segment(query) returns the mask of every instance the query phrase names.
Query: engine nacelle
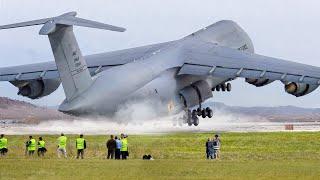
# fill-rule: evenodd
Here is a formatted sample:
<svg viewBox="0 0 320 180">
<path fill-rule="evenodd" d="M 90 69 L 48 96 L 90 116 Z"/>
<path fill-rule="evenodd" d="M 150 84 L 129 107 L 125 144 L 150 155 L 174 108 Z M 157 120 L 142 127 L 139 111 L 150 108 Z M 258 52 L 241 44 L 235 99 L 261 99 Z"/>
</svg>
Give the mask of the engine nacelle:
<svg viewBox="0 0 320 180">
<path fill-rule="evenodd" d="M 212 93 L 211 89 L 209 85 L 206 81 L 198 81 L 193 84 L 182 89 L 179 94 L 183 101 L 185 107 L 192 107 L 200 104 L 206 100 L 212 97 Z"/>
<path fill-rule="evenodd" d="M 319 87 L 319 85 L 313 85 L 302 83 L 288 82 L 283 84 L 285 84 L 285 91 L 290 94 L 295 96 L 298 97 L 306 95 L 310 93 Z"/>
<path fill-rule="evenodd" d="M 247 78 L 244 80 L 248 83 L 253 85 L 257 87 L 261 87 L 271 83 L 275 80 L 273 80 L 263 78 L 257 79 Z"/>
<path fill-rule="evenodd" d="M 48 95 L 55 91 L 60 85 L 60 80 L 56 79 L 47 79 L 45 80 L 40 80 L 20 81 L 12 81 L 11 83 L 15 86 L 19 88 L 18 95 L 21 95 L 27 97 L 31 99 L 37 99 Z"/>
</svg>

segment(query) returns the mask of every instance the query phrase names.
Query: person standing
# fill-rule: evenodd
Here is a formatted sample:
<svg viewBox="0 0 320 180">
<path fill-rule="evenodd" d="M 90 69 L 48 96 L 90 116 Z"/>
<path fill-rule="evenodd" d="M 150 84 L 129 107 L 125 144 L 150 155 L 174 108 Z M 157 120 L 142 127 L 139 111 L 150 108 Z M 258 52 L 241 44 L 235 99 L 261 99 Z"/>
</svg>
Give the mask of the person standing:
<svg viewBox="0 0 320 180">
<path fill-rule="evenodd" d="M 0 139 L 0 156 L 5 156 L 8 151 L 8 149 L 7 145 L 8 141 L 7 138 L 4 137 L 4 134 L 1 134 Z"/>
<path fill-rule="evenodd" d="M 62 153 L 64 157 L 67 158 L 67 153 L 66 148 L 67 142 L 67 138 L 62 132 L 61 135 L 58 139 L 58 148 L 57 150 L 58 158 L 62 157 L 61 156 Z"/>
<path fill-rule="evenodd" d="M 212 139 L 208 138 L 207 142 L 206 143 L 207 158 L 208 159 L 213 159 L 213 155 L 214 151 L 213 147 L 213 143 Z"/>
<path fill-rule="evenodd" d="M 208 160 L 210 156 L 209 151 L 210 138 L 208 138 L 205 145 L 206 145 L 206 156 Z"/>
<path fill-rule="evenodd" d="M 77 159 L 79 159 L 80 155 L 82 160 L 84 157 L 84 151 L 86 148 L 86 142 L 84 138 L 83 139 L 83 134 L 80 134 L 79 138 L 76 139 L 77 156 Z"/>
<path fill-rule="evenodd" d="M 107 159 L 111 159 L 109 158 L 113 159 L 115 154 L 116 144 L 116 142 L 113 135 L 110 135 L 110 139 L 108 140 L 106 144 L 107 150 Z"/>
<path fill-rule="evenodd" d="M 121 134 L 121 147 L 120 152 L 121 150 L 121 156 L 123 160 L 127 159 L 128 155 L 129 155 L 128 150 L 128 145 L 127 136 L 123 134 Z"/>
<path fill-rule="evenodd" d="M 214 155 L 214 159 L 219 159 L 220 157 L 220 150 L 221 142 L 218 134 L 216 134 L 213 141 L 213 146 L 214 152 L 213 150 Z"/>
<path fill-rule="evenodd" d="M 45 147 L 45 142 L 42 137 L 39 137 L 38 146 L 38 151 L 37 152 L 38 156 L 42 156 L 42 158 L 47 150 Z"/>
<path fill-rule="evenodd" d="M 116 146 L 115 151 L 115 159 L 118 159 L 119 160 L 121 156 L 121 143 L 120 139 L 116 136 L 115 137 Z"/>
<path fill-rule="evenodd" d="M 36 140 L 31 136 L 29 136 L 29 140 L 27 146 L 28 150 L 28 154 L 29 156 L 33 156 L 36 149 Z"/>
</svg>

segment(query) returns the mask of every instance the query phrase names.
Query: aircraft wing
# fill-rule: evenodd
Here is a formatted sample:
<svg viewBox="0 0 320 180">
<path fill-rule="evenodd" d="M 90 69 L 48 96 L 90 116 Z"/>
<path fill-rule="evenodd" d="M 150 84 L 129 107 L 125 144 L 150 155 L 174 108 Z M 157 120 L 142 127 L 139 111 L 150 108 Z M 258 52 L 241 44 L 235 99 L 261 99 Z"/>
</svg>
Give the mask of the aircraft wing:
<svg viewBox="0 0 320 180">
<path fill-rule="evenodd" d="M 232 48 L 218 46 L 211 43 L 204 43 L 200 45 L 190 45 L 185 47 L 183 58 L 185 58 L 184 63 L 179 72 L 179 75 L 186 74 L 193 75 L 223 77 L 232 79 L 238 77 L 257 79 L 263 78 L 273 80 L 279 80 L 287 82 L 294 82 L 318 85 L 320 84 L 320 68 L 313 66 L 297 63 L 275 58 L 255 54 L 249 53 L 235 49 L 230 49 Z"/>
<path fill-rule="evenodd" d="M 85 57 L 89 71 L 90 71 L 91 75 L 94 75 L 102 71 L 112 67 L 122 65 L 139 59 L 149 53 L 152 53 L 157 50 L 173 42 L 167 42 L 163 43 L 145 46 L 123 50 L 104 53 L 86 56 Z M 38 79 L 59 79 L 59 74 L 56 65 L 54 61 L 48 61 L 50 62 L 39 63 L 17 66 L 8 67 L 4 67 L 0 68 L 0 81 L 18 81 Z"/>
</svg>

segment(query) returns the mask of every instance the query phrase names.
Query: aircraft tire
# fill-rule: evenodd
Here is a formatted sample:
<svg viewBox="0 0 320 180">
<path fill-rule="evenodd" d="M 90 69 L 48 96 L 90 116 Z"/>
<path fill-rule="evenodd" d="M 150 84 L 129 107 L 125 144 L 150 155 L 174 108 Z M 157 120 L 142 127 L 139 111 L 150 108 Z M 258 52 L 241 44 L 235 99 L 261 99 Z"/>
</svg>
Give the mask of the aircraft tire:
<svg viewBox="0 0 320 180">
<path fill-rule="evenodd" d="M 226 84 L 221 84 L 220 87 L 221 85 L 221 89 L 223 92 L 226 91 Z"/>
<path fill-rule="evenodd" d="M 197 116 L 197 112 L 198 114 L 197 110 L 193 110 L 192 113 L 192 118 L 198 117 Z"/>
<path fill-rule="evenodd" d="M 200 108 L 197 108 L 197 115 L 200 116 L 201 116 L 202 112 Z"/>
<path fill-rule="evenodd" d="M 208 118 L 212 118 L 213 116 L 213 111 L 214 110 L 211 109 L 207 110 L 207 114 Z"/>
<path fill-rule="evenodd" d="M 228 92 L 230 92 L 232 88 L 231 83 L 227 83 L 226 88 Z"/>
<path fill-rule="evenodd" d="M 199 118 L 197 117 L 196 116 L 193 120 L 193 122 L 194 126 L 198 126 L 199 124 Z"/>
<path fill-rule="evenodd" d="M 202 111 L 202 118 L 206 118 L 207 114 L 206 110 L 204 108 Z"/>
</svg>

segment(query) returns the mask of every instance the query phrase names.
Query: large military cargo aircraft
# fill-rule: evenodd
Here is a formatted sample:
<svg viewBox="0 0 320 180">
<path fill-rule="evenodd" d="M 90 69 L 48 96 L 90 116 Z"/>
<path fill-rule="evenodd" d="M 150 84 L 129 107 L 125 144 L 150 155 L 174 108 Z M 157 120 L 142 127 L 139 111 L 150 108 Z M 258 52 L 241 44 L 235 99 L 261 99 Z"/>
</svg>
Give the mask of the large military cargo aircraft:
<svg viewBox="0 0 320 180">
<path fill-rule="evenodd" d="M 320 68 L 279 59 L 254 54 L 254 47 L 247 33 L 233 21 L 221 21 L 202 29 L 179 40 L 105 53 L 83 56 L 80 50 L 73 31 L 73 26 L 81 26 L 123 32 L 124 28 L 114 26 L 76 17 L 75 11 L 55 17 L 1 26 L 0 29 L 5 29 L 37 25 L 42 25 L 39 35 L 48 35 L 55 61 L 18 66 L 0 68 L 0 81 L 8 81 L 18 88 L 18 94 L 32 99 L 36 99 L 49 95 L 57 89 L 62 82 L 66 98 L 59 107 L 59 111 L 75 115 L 99 114 L 104 115 L 111 115 L 127 101 L 141 99 L 153 99 L 160 102 L 157 108 L 162 114 L 174 114 L 182 111 L 186 112 L 185 121 L 189 126 L 199 124 L 198 116 L 211 118 L 214 112 L 208 107 L 203 107 L 203 103 L 212 96 L 213 91 L 230 91 L 232 86 L 229 82 L 237 78 L 245 78 L 246 82 L 258 87 L 269 84 L 276 80 L 280 80 L 283 84 L 286 92 L 297 97 L 305 95 L 315 90 L 320 84 Z"/>
</svg>

